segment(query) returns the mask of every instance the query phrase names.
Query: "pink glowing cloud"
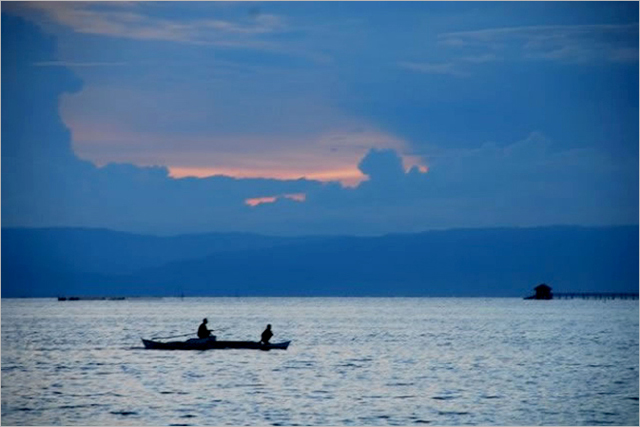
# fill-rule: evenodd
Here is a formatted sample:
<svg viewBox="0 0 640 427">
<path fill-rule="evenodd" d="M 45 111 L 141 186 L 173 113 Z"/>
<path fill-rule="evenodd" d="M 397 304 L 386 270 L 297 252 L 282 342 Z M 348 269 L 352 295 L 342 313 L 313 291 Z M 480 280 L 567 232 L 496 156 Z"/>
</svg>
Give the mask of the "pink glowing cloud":
<svg viewBox="0 0 640 427">
<path fill-rule="evenodd" d="M 417 165 L 423 173 L 426 169 L 421 157 L 401 154 L 408 150 L 408 144 L 401 139 L 371 128 L 362 128 L 331 131 L 317 135 L 283 136 L 234 135 L 230 136 L 206 135 L 181 135 L 165 133 L 154 133 L 123 130 L 122 124 L 102 122 L 87 122 L 70 118 L 64 120 L 71 131 L 74 151 L 78 156 L 99 166 L 111 163 L 130 163 L 140 166 L 166 166 L 172 178 L 196 177 L 201 178 L 222 175 L 237 178 L 265 178 L 293 180 L 303 178 L 325 182 L 336 181 L 352 188 L 368 178 L 358 168 L 358 163 L 370 148 L 388 148 L 396 150 L 402 157 L 405 170 Z"/>
<path fill-rule="evenodd" d="M 269 196 L 253 198 L 249 198 L 245 200 L 245 204 L 249 206 L 253 207 L 257 206 L 261 204 L 272 203 L 276 202 L 280 198 L 284 198 L 296 201 L 297 202 L 306 202 L 306 193 L 293 193 L 291 194 L 285 194 L 277 196 Z"/>
</svg>

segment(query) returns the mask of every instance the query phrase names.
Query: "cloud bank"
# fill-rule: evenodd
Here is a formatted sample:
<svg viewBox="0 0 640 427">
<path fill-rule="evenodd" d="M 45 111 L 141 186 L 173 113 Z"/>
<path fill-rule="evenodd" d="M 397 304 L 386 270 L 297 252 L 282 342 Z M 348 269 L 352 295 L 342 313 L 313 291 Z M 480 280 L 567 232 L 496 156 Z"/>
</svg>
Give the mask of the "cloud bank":
<svg viewBox="0 0 640 427">
<path fill-rule="evenodd" d="M 125 163 L 109 163 L 100 167 L 79 158 L 73 149 L 69 131 L 62 121 L 58 109 L 61 94 L 81 90 L 81 81 L 64 66 L 48 67 L 36 65 L 55 60 L 53 40 L 42 35 L 36 28 L 22 20 L 2 14 L 2 104 L 13 107 L 2 109 L 2 226 L 70 226 L 105 227 L 119 230 L 165 234 L 211 231 L 252 231 L 270 234 L 358 234 L 363 235 L 418 231 L 434 228 L 566 224 L 600 225 L 637 223 L 638 214 L 637 160 L 620 165 L 597 150 L 556 150 L 553 143 L 541 133 L 533 132 L 522 140 L 503 147 L 489 144 L 463 150 L 432 149 L 415 155 L 426 160 L 429 170 L 407 164 L 396 149 L 370 148 L 356 166 L 367 179 L 351 189 L 339 183 L 307 179 L 232 178 L 224 175 L 204 178 L 172 178 L 166 166 L 141 167 Z M 269 203 L 249 203 L 248 200 L 263 200 Z"/>
</svg>

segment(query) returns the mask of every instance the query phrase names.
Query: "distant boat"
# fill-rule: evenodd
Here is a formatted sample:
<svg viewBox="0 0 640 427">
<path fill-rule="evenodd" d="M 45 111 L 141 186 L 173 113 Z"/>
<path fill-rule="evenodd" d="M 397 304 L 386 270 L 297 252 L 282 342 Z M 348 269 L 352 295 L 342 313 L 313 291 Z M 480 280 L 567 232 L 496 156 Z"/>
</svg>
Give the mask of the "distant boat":
<svg viewBox="0 0 640 427">
<path fill-rule="evenodd" d="M 93 301 L 100 301 L 104 300 L 117 301 L 121 301 L 126 299 L 127 298 L 122 296 L 112 297 L 83 297 L 73 296 L 69 297 L 59 296 L 57 301 L 78 301 L 82 300 Z"/>
<path fill-rule="evenodd" d="M 264 350 L 279 349 L 286 350 L 291 341 L 287 341 L 278 343 L 263 344 L 259 342 L 251 341 L 218 341 L 214 339 L 206 338 L 200 339 L 195 338 L 184 341 L 163 342 L 143 339 L 141 339 L 146 349 L 165 350 L 199 350 L 222 349 L 251 349 Z"/>
</svg>

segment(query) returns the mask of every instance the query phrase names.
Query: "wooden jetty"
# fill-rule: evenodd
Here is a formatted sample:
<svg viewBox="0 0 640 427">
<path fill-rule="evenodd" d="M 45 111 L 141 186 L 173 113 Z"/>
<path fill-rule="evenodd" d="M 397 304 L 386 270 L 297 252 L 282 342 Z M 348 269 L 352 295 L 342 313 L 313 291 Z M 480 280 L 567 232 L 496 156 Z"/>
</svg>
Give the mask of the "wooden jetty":
<svg viewBox="0 0 640 427">
<path fill-rule="evenodd" d="M 593 293 L 577 292 L 569 292 L 559 293 L 553 292 L 553 299 L 601 299 L 606 300 L 610 299 L 639 300 L 639 293 L 615 293 L 597 292 Z"/>
<path fill-rule="evenodd" d="M 540 300 L 563 299 L 596 299 L 605 300 L 614 299 L 637 300 L 639 299 L 639 293 L 609 292 L 552 292 L 552 288 L 546 284 L 543 283 L 534 288 L 535 294 L 524 298 L 527 300 Z"/>
</svg>

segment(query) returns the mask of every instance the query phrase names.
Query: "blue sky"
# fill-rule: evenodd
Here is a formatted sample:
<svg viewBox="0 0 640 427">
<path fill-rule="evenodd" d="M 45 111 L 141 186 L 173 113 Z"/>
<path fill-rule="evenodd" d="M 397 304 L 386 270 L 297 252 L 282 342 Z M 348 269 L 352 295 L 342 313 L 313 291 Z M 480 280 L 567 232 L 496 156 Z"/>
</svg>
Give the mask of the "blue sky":
<svg viewBox="0 0 640 427">
<path fill-rule="evenodd" d="M 201 231 L 258 231 L 270 234 L 376 234 L 456 227 L 637 224 L 638 217 L 638 4 L 633 2 L 520 2 L 498 3 L 472 2 L 289 2 L 267 3 L 152 2 L 132 3 L 31 2 L 2 4 L 3 146 L 2 225 L 51 225 L 96 226 L 165 234 Z M 28 126 L 5 108 L 20 104 L 31 118 Z"/>
</svg>

